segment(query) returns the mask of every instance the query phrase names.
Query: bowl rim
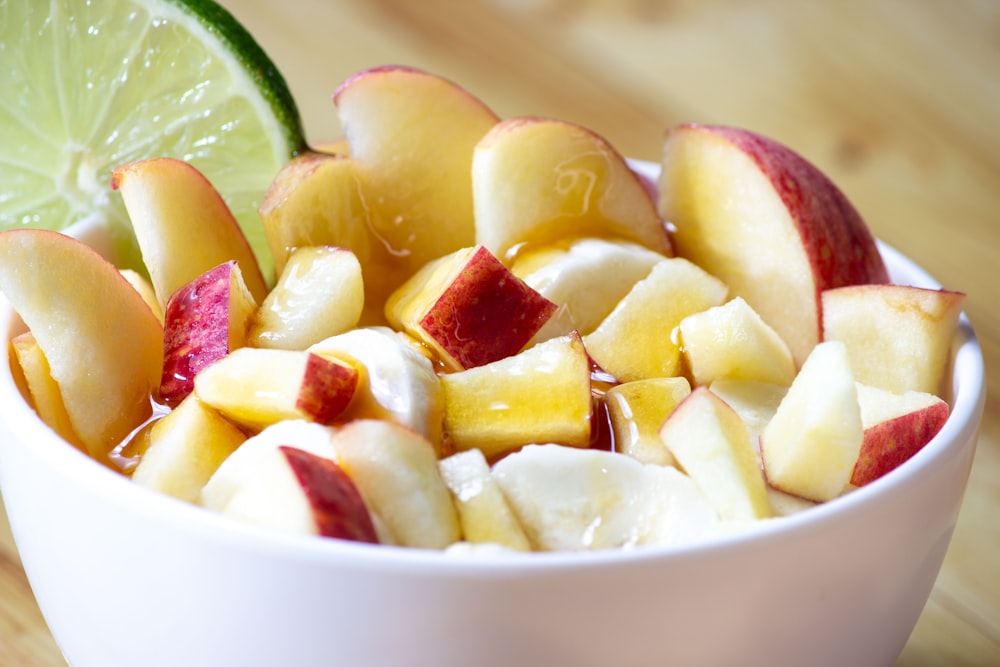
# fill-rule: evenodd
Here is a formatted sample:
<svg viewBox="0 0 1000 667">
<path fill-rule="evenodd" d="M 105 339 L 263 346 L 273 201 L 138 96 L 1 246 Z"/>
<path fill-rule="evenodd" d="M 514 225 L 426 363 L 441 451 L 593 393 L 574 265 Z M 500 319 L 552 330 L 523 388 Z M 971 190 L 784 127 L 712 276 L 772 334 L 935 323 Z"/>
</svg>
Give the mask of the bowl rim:
<svg viewBox="0 0 1000 667">
<path fill-rule="evenodd" d="M 985 403 L 985 370 L 981 347 L 964 310 L 952 344 L 951 366 L 952 392 L 948 419 L 939 433 L 900 468 L 867 486 L 798 513 L 758 523 L 751 528 L 712 536 L 689 544 L 586 551 L 540 552 L 477 551 L 474 555 L 456 554 L 450 551 L 367 544 L 283 533 L 236 520 L 142 487 L 97 462 L 59 438 L 22 399 L 10 371 L 8 344 L 0 352 L 0 405 L 12 406 L 11 419 L 2 418 L 13 438 L 11 443 L 0 443 L 0 479 L 4 479 L 3 449 L 25 439 L 35 443 L 34 454 L 85 490 L 132 513 L 154 516 L 159 521 L 175 523 L 184 533 L 206 539 L 227 541 L 231 546 L 287 559 L 407 572 L 457 576 L 545 573 L 553 569 L 592 569 L 654 561 L 679 562 L 738 548 L 747 543 L 777 542 L 807 530 L 822 530 L 827 521 L 848 520 L 853 513 L 861 511 L 870 500 L 888 494 L 916 478 L 940 457 L 976 438 Z M 878 239 L 878 247 L 889 268 L 893 282 L 934 289 L 942 287 L 926 271 L 896 249 Z M 14 333 L 19 321 L 5 297 L 0 293 L 0 330 L 6 340 Z M 637 171 L 654 178 L 658 165 L 629 160 Z"/>
</svg>

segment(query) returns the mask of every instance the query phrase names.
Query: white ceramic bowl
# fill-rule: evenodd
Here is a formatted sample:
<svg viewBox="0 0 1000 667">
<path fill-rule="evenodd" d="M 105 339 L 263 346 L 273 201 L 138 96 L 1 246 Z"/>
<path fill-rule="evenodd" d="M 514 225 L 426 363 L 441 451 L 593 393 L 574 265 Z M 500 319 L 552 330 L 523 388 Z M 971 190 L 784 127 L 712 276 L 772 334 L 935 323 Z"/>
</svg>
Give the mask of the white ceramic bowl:
<svg viewBox="0 0 1000 667">
<path fill-rule="evenodd" d="M 0 346 L 0 486 L 24 566 L 47 623 L 72 667 L 328 667 L 520 667 L 565 665 L 588 667 L 811 665 L 890 666 L 901 652 L 927 600 L 948 547 L 972 463 L 985 395 L 983 356 L 964 316 L 954 342 L 952 413 L 940 434 L 910 461 L 877 482 L 815 509 L 701 546 L 621 552 L 532 554 L 503 558 L 458 558 L 440 553 L 274 534 L 153 493 L 99 466 L 57 438 L 19 398 L 6 362 L 7 345 Z M 909 260 L 883 245 L 884 255 L 896 282 L 932 286 L 937 284 Z M 19 326 L 5 303 L 1 303 L 0 328 L 6 338 Z"/>
</svg>

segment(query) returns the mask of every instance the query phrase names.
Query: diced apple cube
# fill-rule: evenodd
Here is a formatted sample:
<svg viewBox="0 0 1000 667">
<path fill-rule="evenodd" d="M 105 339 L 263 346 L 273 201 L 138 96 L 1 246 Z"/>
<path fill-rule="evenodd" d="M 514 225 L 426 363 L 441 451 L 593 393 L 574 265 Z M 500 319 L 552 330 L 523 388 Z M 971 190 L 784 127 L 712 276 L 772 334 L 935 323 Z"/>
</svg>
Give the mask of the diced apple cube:
<svg viewBox="0 0 1000 667">
<path fill-rule="evenodd" d="M 675 459 L 660 437 L 659 430 L 670 414 L 691 391 L 690 383 L 683 377 L 654 378 L 623 383 L 613 386 L 606 391 L 604 398 L 612 431 L 615 450 L 632 457 L 643 463 L 652 463 L 662 465 L 675 465 Z"/>
</svg>

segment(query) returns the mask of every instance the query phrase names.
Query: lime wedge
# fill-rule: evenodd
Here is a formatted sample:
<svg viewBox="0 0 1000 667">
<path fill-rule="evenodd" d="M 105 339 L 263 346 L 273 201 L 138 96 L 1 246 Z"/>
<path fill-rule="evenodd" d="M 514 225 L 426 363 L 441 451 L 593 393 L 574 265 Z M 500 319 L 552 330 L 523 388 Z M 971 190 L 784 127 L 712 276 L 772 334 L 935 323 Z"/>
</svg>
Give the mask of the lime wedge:
<svg viewBox="0 0 1000 667">
<path fill-rule="evenodd" d="M 39 227 L 62 231 L 84 221 L 107 224 L 120 267 L 143 268 L 120 195 L 110 190 L 109 177 L 112 167 L 136 159 L 168 156 L 186 160 L 205 174 L 223 196 L 247 234 L 267 276 L 272 265 L 256 208 L 277 171 L 305 145 L 299 112 L 282 76 L 250 34 L 225 10 L 209 0 L 0 0 L 0 173 L 0 228 Z"/>
</svg>

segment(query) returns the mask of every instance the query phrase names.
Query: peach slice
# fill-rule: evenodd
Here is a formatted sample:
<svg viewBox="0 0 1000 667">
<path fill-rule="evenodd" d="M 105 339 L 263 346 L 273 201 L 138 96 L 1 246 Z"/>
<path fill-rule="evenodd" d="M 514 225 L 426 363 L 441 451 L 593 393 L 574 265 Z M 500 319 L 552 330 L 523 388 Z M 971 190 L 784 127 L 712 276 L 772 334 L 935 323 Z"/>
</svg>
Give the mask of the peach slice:
<svg viewBox="0 0 1000 667">
<path fill-rule="evenodd" d="M 573 334 L 540 343 L 516 355 L 483 366 L 440 376 L 445 400 L 445 433 L 457 450 L 481 449 L 489 460 L 528 443 L 551 442 L 584 448 L 590 443 L 592 406 L 590 361 L 579 335 Z"/>
<path fill-rule="evenodd" d="M 376 239 L 395 258 L 383 277 L 384 292 L 378 302 L 428 261 L 474 244 L 475 235 L 470 168 L 474 146 L 499 118 L 477 98 L 452 82 L 416 69 L 394 65 L 364 70 L 348 78 L 335 92 L 334 100 L 370 215 L 370 225 Z"/>
<path fill-rule="evenodd" d="M 34 335 L 47 360 L 73 429 L 90 454 L 104 462 L 109 452 L 152 414 L 150 397 L 158 386 L 163 358 L 163 331 L 159 321 L 138 293 L 112 264 L 82 243 L 61 234 L 41 230 L 21 229 L 0 232 L 0 289 Z"/>
<path fill-rule="evenodd" d="M 397 290 L 386 305 L 386 316 L 389 323 L 428 345 L 437 355 L 445 368 L 452 371 L 477 367 L 515 354 L 522 350 L 556 309 L 556 305 L 543 297 L 515 276 L 491 253 L 482 245 L 456 251 L 429 263 Z"/>
<path fill-rule="evenodd" d="M 671 377 L 682 374 L 680 346 L 671 332 L 686 316 L 722 304 L 728 294 L 726 285 L 691 262 L 682 258 L 669 258 L 656 263 L 647 277 L 637 283 L 593 332 L 583 338 L 588 352 L 600 368 L 622 382 L 658 377 Z"/>
<path fill-rule="evenodd" d="M 741 296 L 786 341 L 798 366 L 822 336 L 821 294 L 826 289 L 851 284 L 888 282 L 888 274 L 870 230 L 846 197 L 824 174 L 798 154 L 768 138 L 737 128 L 688 124 L 669 130 L 663 151 L 659 205 L 661 215 L 677 229 L 672 237 L 677 254 L 688 258 L 729 285 L 733 296 Z"/>
<path fill-rule="evenodd" d="M 175 291 L 209 269 L 231 260 L 238 262 L 248 288 L 256 301 L 262 300 L 267 292 L 267 286 L 256 258 L 241 228 L 216 189 L 197 169 L 185 162 L 172 158 L 153 158 L 120 165 L 112 171 L 111 187 L 120 192 L 132 225 L 141 253 L 159 302 L 164 305 Z"/>
<path fill-rule="evenodd" d="M 354 328 L 360 322 L 364 305 L 364 290 L 361 265 L 354 253 L 344 248 L 321 246 L 299 248 L 292 253 L 284 267 L 276 284 L 255 312 L 248 336 L 249 345 L 260 347 L 301 350 L 328 337 L 343 333 Z"/>
<path fill-rule="evenodd" d="M 949 361 L 951 345 L 966 294 L 958 292 L 897 285 L 862 285 L 829 290 L 822 294 L 824 313 L 824 339 L 842 341 L 846 344 L 853 372 L 858 381 L 899 393 L 914 391 L 936 394 L 940 392 Z"/>
<path fill-rule="evenodd" d="M 167 302 L 164 312 L 164 363 L 158 397 L 169 405 L 176 405 L 192 392 L 196 375 L 203 369 L 245 345 L 251 316 L 257 307 L 244 282 L 238 264 L 231 260 L 205 272 L 177 290 Z"/>
<path fill-rule="evenodd" d="M 863 431 L 856 383 L 852 373 L 845 344 L 838 341 L 827 341 L 817 345 L 809 355 L 760 437 L 761 453 L 768 483 L 785 492 L 811 500 L 825 502 L 842 494 L 847 488 L 862 445 Z"/>
<path fill-rule="evenodd" d="M 747 427 L 736 412 L 706 387 L 697 387 L 690 393 L 670 415 L 659 430 L 660 437 L 684 471 L 695 481 L 723 520 L 743 521 L 767 518 L 773 515 L 768 499 L 764 478 Z"/>
<path fill-rule="evenodd" d="M 475 240 L 506 262 L 519 245 L 544 245 L 569 237 L 595 237 L 631 240 L 663 254 L 671 254 L 670 240 L 648 191 L 621 155 L 606 140 L 587 129 L 565 121 L 521 116 L 501 121 L 483 137 L 476 147 L 472 163 L 472 189 L 475 211 Z"/>
</svg>

